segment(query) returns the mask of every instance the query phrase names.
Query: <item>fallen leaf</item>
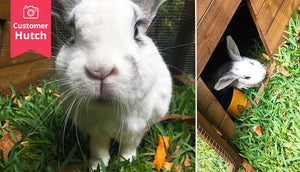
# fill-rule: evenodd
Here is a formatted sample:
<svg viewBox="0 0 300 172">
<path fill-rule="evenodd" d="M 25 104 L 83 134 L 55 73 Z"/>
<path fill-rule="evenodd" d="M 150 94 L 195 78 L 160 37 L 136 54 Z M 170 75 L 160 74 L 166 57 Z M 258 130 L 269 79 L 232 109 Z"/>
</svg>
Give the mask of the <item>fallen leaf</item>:
<svg viewBox="0 0 300 172">
<path fill-rule="evenodd" d="M 282 93 L 281 92 L 278 96 L 280 100 L 281 99 L 283 98 Z"/>
<path fill-rule="evenodd" d="M 191 166 L 191 162 L 190 158 L 186 153 L 186 158 L 184 162 L 184 167 L 187 168 Z"/>
<path fill-rule="evenodd" d="M 57 93 L 53 93 L 54 96 L 59 97 L 61 96 Z"/>
<path fill-rule="evenodd" d="M 299 36 L 300 26 L 296 28 L 296 36 Z"/>
<path fill-rule="evenodd" d="M 36 90 L 40 93 L 42 94 L 42 88 L 38 87 L 36 87 Z"/>
<path fill-rule="evenodd" d="M 170 148 L 169 147 L 169 137 L 164 137 L 166 136 L 162 137 L 160 136 L 157 149 L 155 155 L 153 163 L 154 167 L 155 167 L 159 170 L 160 170 L 165 162 L 166 156 L 166 149 Z"/>
<path fill-rule="evenodd" d="M 270 60 L 270 58 L 267 54 L 263 53 L 262 54 L 262 55 L 265 59 Z"/>
<path fill-rule="evenodd" d="M 30 95 L 24 97 L 25 99 L 26 100 L 27 100 L 32 96 Z"/>
<path fill-rule="evenodd" d="M 300 63 L 298 58 L 296 58 L 297 66 L 300 67 Z"/>
<path fill-rule="evenodd" d="M 14 144 L 17 142 L 14 138 L 12 134 L 10 133 L 9 133 L 5 135 L 0 139 L 0 150 L 4 151 L 3 152 L 4 161 L 7 162 L 8 160 L 8 156 L 9 152 Z M 16 133 L 14 133 L 18 141 L 19 140 L 20 140 L 22 136 L 21 133 L 15 130 L 13 131 Z"/>
<path fill-rule="evenodd" d="M 167 171 L 171 171 L 173 167 L 174 164 L 170 162 L 165 162 L 163 166 Z"/>
<path fill-rule="evenodd" d="M 4 128 L 4 127 L 8 127 L 10 125 L 8 124 L 10 123 L 6 122 L 1 126 L 3 126 L 3 130 L 4 135 L 8 134 L 10 132 Z"/>
<path fill-rule="evenodd" d="M 246 130 L 246 126 L 244 125 L 247 123 L 243 122 L 242 125 L 241 130 L 244 131 Z"/>
<path fill-rule="evenodd" d="M 286 111 L 283 112 L 284 120 L 286 120 Z"/>
<path fill-rule="evenodd" d="M 261 130 L 260 125 L 257 125 L 253 127 L 254 132 L 259 136 L 263 135 L 262 134 Z"/>
<path fill-rule="evenodd" d="M 23 105 L 20 101 L 21 100 L 17 100 L 17 104 L 20 109 Z"/>
<path fill-rule="evenodd" d="M 168 157 L 167 158 L 165 161 L 168 162 L 170 162 L 177 157 L 177 154 L 180 149 L 180 145 L 179 145 L 177 146 L 176 147 L 176 148 L 174 152 Z"/>
<path fill-rule="evenodd" d="M 279 72 L 283 75 L 288 77 L 292 75 L 285 69 L 285 68 L 280 66 L 279 68 Z"/>
<path fill-rule="evenodd" d="M 246 107 L 248 108 L 252 108 L 252 105 L 250 101 L 247 101 Z"/>
</svg>

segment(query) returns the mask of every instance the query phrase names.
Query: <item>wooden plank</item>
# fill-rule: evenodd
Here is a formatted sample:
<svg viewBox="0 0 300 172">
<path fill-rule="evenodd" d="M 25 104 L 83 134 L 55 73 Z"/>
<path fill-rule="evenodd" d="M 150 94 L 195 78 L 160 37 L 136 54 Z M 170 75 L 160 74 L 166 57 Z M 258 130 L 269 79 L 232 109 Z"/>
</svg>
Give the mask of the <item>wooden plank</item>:
<svg viewBox="0 0 300 172">
<path fill-rule="evenodd" d="M 198 131 L 197 132 L 203 140 L 207 142 L 226 162 L 230 164 L 234 164 L 234 166 L 231 171 L 238 171 L 244 159 L 240 157 L 237 151 L 234 150 L 228 142 L 221 137 L 219 135 L 207 120 L 198 110 L 197 115 L 197 127 Z"/>
<path fill-rule="evenodd" d="M 250 3 L 254 13 L 256 16 L 258 14 L 262 6 L 266 0 L 249 0 Z"/>
<path fill-rule="evenodd" d="M 289 20 L 290 19 L 292 10 L 295 11 L 300 5 L 300 0 L 285 0 L 281 6 L 266 36 L 266 41 L 272 55 L 275 53 L 282 42 L 279 41 L 282 40 L 282 35 L 283 35 Z"/>
<path fill-rule="evenodd" d="M 9 21 L 5 21 L 3 24 L 2 34 L 1 49 L 1 55 L 0 59 L 1 59 L 0 63 L 0 67 L 3 66 L 11 65 L 12 63 L 12 61 L 10 57 L 10 23 Z"/>
<path fill-rule="evenodd" d="M 241 1 L 242 0 L 214 0 L 210 6 L 202 20 L 200 22 L 197 29 L 197 79 L 200 75 L 205 66 L 214 50 L 217 44 L 224 32 L 231 19 L 233 16 Z"/>
<path fill-rule="evenodd" d="M 270 27 L 274 19 L 274 18 L 279 10 L 281 5 L 282 5 L 283 1 L 284 0 L 273 0 L 269 1 L 270 0 L 266 1 L 265 2 L 261 8 L 260 12 L 257 15 L 257 20 L 258 24 L 260 27 L 263 34 L 266 34 Z"/>
<path fill-rule="evenodd" d="M 200 112 L 204 115 L 207 120 L 218 129 L 220 130 L 224 137 L 224 138 L 228 139 L 235 138 L 237 137 L 237 133 L 234 131 L 235 127 L 235 125 L 232 120 L 229 116 L 224 110 L 221 105 L 218 101 L 210 91 L 200 77 L 197 82 L 197 107 L 199 111 Z"/>
<path fill-rule="evenodd" d="M 3 30 L 3 38 L 1 50 L 0 63 L 0 68 L 3 67 L 11 66 L 12 65 L 24 63 L 34 61 L 45 58 L 47 58 L 39 54 L 32 51 L 29 51 L 18 56 L 12 59 L 10 56 L 10 23 L 11 22 L 7 21 L 4 23 Z"/>
<path fill-rule="evenodd" d="M 197 23 L 198 25 L 201 19 L 205 13 L 209 6 L 214 0 L 198 0 L 197 3 Z"/>
<path fill-rule="evenodd" d="M 0 61 L 1 59 L 1 54 L 2 50 L 1 52 L 2 48 L 2 43 L 4 38 L 3 37 L 4 27 L 3 29 L 4 23 L 5 22 L 0 20 Z"/>
<path fill-rule="evenodd" d="M 17 91 L 18 90 L 19 90 L 26 87 L 27 88 L 29 83 L 36 83 L 36 81 L 40 79 L 44 76 L 52 72 L 54 61 L 53 59 L 43 59 L 35 61 L 11 66 L 2 68 L 0 68 L 0 84 L 1 92 L 0 90 L 1 95 L 4 95 L 8 93 L 6 92 L 10 92 L 10 83 L 11 81 Z"/>
<path fill-rule="evenodd" d="M 10 18 L 10 0 L 0 0 L 0 19 L 4 19 L 9 20 Z"/>
<path fill-rule="evenodd" d="M 247 0 L 247 4 L 251 15 L 253 19 L 255 24 L 260 37 L 263 44 L 267 53 L 270 56 L 268 57 L 272 57 L 272 53 L 271 55 L 270 50 L 266 41 L 265 36 L 262 32 L 261 28 L 260 27 L 260 26 L 257 21 L 257 17 L 254 10 L 252 3 L 251 5 L 251 0 Z"/>
</svg>

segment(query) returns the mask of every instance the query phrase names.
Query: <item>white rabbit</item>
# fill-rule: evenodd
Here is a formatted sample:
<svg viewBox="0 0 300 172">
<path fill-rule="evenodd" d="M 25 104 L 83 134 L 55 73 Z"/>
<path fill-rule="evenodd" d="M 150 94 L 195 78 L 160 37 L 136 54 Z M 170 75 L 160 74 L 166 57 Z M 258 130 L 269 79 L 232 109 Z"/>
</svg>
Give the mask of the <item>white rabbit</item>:
<svg viewBox="0 0 300 172">
<path fill-rule="evenodd" d="M 145 33 L 154 18 L 159 7 L 165 0 L 80 0 L 72 0 L 63 3 L 67 14 L 67 21 L 73 29 L 73 35 L 68 44 L 61 48 L 56 58 L 56 70 L 58 75 L 63 82 L 61 85 L 63 89 L 63 102 L 68 116 L 79 129 L 90 136 L 90 163 L 92 170 L 97 167 L 99 157 L 103 160 L 104 164 L 108 165 L 110 159 L 109 150 L 111 138 L 117 140 L 120 144 L 120 156 L 130 160 L 136 155 L 136 149 L 144 134 L 148 130 L 150 125 L 156 122 L 167 113 L 171 97 L 172 83 L 169 71 L 153 41 Z"/>
<path fill-rule="evenodd" d="M 260 84 L 264 79 L 266 75 L 266 71 L 264 67 L 259 61 L 251 59 L 247 57 L 243 57 L 241 56 L 237 46 L 231 36 L 227 36 L 226 38 L 228 53 L 232 61 L 225 64 L 219 69 L 218 70 L 214 77 L 216 82 L 214 86 L 214 89 L 218 91 L 226 88 L 230 86 L 232 86 L 241 89 L 243 88 L 258 87 Z"/>
</svg>

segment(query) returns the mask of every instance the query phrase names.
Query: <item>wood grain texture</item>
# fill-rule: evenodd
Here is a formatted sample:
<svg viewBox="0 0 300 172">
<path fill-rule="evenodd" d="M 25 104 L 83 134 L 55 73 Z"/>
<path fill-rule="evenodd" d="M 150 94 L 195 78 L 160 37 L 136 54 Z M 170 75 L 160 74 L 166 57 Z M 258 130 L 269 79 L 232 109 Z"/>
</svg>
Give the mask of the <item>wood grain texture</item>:
<svg viewBox="0 0 300 172">
<path fill-rule="evenodd" d="M 265 1 L 261 8 L 260 12 L 257 15 L 257 20 L 258 24 L 260 27 L 263 34 L 266 34 L 268 31 L 276 15 L 279 10 L 279 9 L 283 2 L 283 0 L 269 0 Z"/>
<path fill-rule="evenodd" d="M 242 0 L 214 0 L 207 10 L 204 17 L 201 20 L 197 27 L 197 79 L 200 75 L 205 66 L 214 50 L 217 44 L 234 14 L 241 1 Z"/>
<path fill-rule="evenodd" d="M 201 19 L 208 8 L 209 6 L 214 0 L 198 0 L 197 3 L 197 25 L 198 25 Z"/>
<path fill-rule="evenodd" d="M 16 90 L 20 90 L 25 89 L 28 87 L 29 83 L 34 83 L 46 75 L 54 71 L 52 71 L 52 70 L 54 63 L 53 59 L 41 59 L 33 62 L 29 62 L 21 64 L 5 67 L 0 68 L 0 91 L 1 95 L 4 95 L 10 92 L 10 82 L 12 83 Z"/>
<path fill-rule="evenodd" d="M 9 20 L 10 18 L 10 0 L 0 0 L 0 19 L 4 19 Z"/>
<path fill-rule="evenodd" d="M 257 15 L 261 9 L 263 4 L 264 4 L 265 1 L 269 1 L 267 0 L 249 0 L 250 2 L 255 15 Z"/>
<path fill-rule="evenodd" d="M 218 101 L 210 91 L 200 77 L 197 82 L 197 108 L 211 124 L 221 131 L 221 132 L 226 139 L 237 138 L 237 133 L 233 130 L 235 129 L 235 125 L 232 120 L 229 116 L 224 110 L 221 105 Z"/>
<path fill-rule="evenodd" d="M 278 49 L 282 42 L 279 41 L 283 40 L 282 37 L 286 28 L 286 25 L 288 25 L 288 22 L 292 15 L 292 11 L 295 11 L 300 5 L 300 0 L 284 0 L 284 1 L 279 10 L 270 28 L 265 37 L 269 50 L 270 48 L 270 53 L 273 55 Z"/>
<path fill-rule="evenodd" d="M 255 23 L 261 39 L 268 54 L 270 58 L 271 57 L 278 52 L 278 47 L 282 44 L 284 40 L 283 35 L 285 34 L 284 31 L 286 28 L 286 24 L 287 26 L 292 13 L 292 11 L 296 11 L 300 4 L 300 0 L 283 0 L 280 6 L 280 0 L 266 0 L 265 2 L 264 9 L 267 8 L 273 8 L 266 10 L 269 12 L 263 12 L 263 8 L 259 13 L 261 14 L 256 15 L 254 5 L 253 3 L 257 0 L 249 0 L 247 1 L 250 12 Z M 275 14 L 276 8 L 274 7 L 278 8 L 276 13 Z M 271 7 L 270 4 L 274 4 Z"/>
<path fill-rule="evenodd" d="M 236 150 L 225 140 L 218 134 L 212 126 L 201 113 L 198 110 L 197 115 L 197 124 L 198 132 L 197 130 L 198 135 L 212 147 L 226 162 L 230 164 L 234 164 L 232 167 L 231 171 L 237 172 L 239 169 L 243 161 L 243 158 L 241 158 Z M 213 140 L 210 139 L 213 138 Z M 223 148 L 223 150 L 220 149 Z"/>
</svg>

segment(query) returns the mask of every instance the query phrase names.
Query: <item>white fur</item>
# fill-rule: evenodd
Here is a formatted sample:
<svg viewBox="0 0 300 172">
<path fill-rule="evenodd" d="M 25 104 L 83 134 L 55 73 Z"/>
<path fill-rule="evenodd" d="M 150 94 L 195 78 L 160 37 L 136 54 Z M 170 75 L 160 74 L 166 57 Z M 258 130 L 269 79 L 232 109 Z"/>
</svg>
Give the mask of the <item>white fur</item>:
<svg viewBox="0 0 300 172">
<path fill-rule="evenodd" d="M 98 158 L 102 158 L 103 162 L 107 165 L 110 159 L 109 150 L 110 139 L 113 138 L 120 142 L 120 155 L 127 159 L 132 159 L 136 154 L 136 148 L 139 144 L 144 134 L 148 129 L 150 125 L 156 122 L 167 113 L 171 95 L 171 78 L 167 67 L 152 40 L 142 32 L 138 33 L 143 45 L 138 45 L 133 38 L 135 21 L 134 20 L 134 8 L 137 13 L 137 17 L 142 18 L 145 16 L 140 7 L 129 0 L 83 0 L 72 9 L 69 17 L 75 14 L 75 43 L 70 47 L 66 45 L 61 48 L 56 60 L 56 67 L 58 76 L 64 79 L 63 89 L 66 91 L 64 98 L 64 104 L 74 124 L 82 131 L 90 135 L 90 151 L 91 153 L 90 162 L 92 169 L 96 169 L 98 162 Z M 111 75 L 102 80 L 94 78 L 88 75 L 86 70 L 98 71 L 100 75 L 106 75 L 114 69 Z"/>
<path fill-rule="evenodd" d="M 246 57 L 242 57 L 239 52 L 238 48 L 233 40 L 230 36 L 226 36 L 227 43 L 227 47 L 229 55 L 232 61 L 232 62 L 226 64 L 220 68 L 216 75 L 217 81 L 214 87 L 215 90 L 222 90 L 230 86 L 232 86 L 240 89 L 244 88 L 257 87 L 264 79 L 266 75 L 266 71 L 262 64 L 256 60 L 251 59 Z M 229 66 L 230 64 L 232 68 L 228 71 Z"/>
</svg>

